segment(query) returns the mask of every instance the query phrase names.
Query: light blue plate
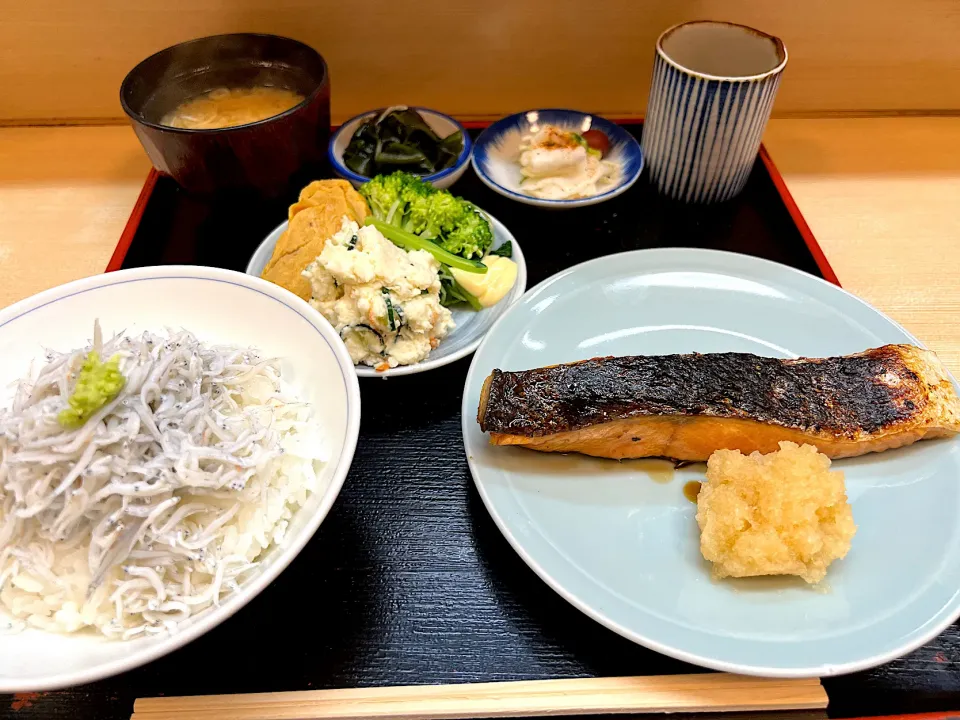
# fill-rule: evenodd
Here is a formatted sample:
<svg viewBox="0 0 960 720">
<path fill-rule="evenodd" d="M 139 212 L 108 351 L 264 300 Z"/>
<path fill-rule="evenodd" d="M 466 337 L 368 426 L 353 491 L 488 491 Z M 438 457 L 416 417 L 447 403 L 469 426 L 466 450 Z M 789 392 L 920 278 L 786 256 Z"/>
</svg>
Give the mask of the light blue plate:
<svg viewBox="0 0 960 720">
<path fill-rule="evenodd" d="M 637 181 L 643 168 L 643 157 L 639 143 L 632 135 L 614 123 L 601 117 L 577 111 L 558 109 L 540 109 L 518 113 L 499 120 L 482 132 L 475 142 L 472 161 L 475 171 L 483 183 L 500 194 L 523 203 L 548 208 L 572 208 L 593 205 L 613 198 L 623 193 Z M 535 123 L 554 125 L 566 130 L 581 132 L 591 129 L 602 131 L 610 140 L 610 149 L 605 159 L 615 162 L 620 166 L 619 181 L 616 186 L 596 196 L 567 200 L 550 200 L 537 198 L 523 193 L 518 159 L 521 139 Z"/>
<path fill-rule="evenodd" d="M 772 578 L 714 581 L 700 555 L 695 506 L 682 495 L 685 482 L 702 478 L 703 464 L 677 470 L 665 484 L 647 460 L 617 462 L 491 446 L 475 421 L 482 383 L 492 369 L 518 370 L 606 355 L 738 351 L 776 357 L 844 355 L 889 343 L 920 343 L 886 316 L 836 286 L 782 265 L 740 255 L 712 251 L 664 249 L 612 255 L 566 270 L 532 289 L 497 322 L 478 349 L 465 384 L 462 430 L 470 468 L 486 507 L 512 546 L 545 582 L 590 617 L 633 641 L 675 658 L 724 671 L 781 677 L 826 676 L 860 670 L 889 661 L 929 641 L 960 615 L 960 438 L 922 442 L 907 448 L 834 463 L 844 472 L 858 530 L 847 558 L 832 565 L 823 586 L 815 590 L 799 580 Z"/>
</svg>

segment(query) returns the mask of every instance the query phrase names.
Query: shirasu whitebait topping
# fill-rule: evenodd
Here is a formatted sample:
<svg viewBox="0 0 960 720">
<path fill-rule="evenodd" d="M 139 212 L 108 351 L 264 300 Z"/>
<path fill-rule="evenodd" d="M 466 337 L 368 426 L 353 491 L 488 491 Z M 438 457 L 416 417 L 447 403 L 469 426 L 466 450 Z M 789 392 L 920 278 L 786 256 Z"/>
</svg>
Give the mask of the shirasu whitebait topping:
<svg viewBox="0 0 960 720">
<path fill-rule="evenodd" d="M 325 458 L 319 431 L 304 403 L 296 401 L 282 386 L 278 361 L 261 358 L 255 350 L 205 345 L 185 330 L 164 336 L 146 333 L 138 337 L 117 336 L 103 343 L 97 327 L 93 346 L 67 353 L 48 352 L 45 366 L 18 384 L 12 407 L 0 410 L 0 608 L 12 627 L 30 626 L 67 633 L 91 627 L 107 636 L 124 639 L 167 631 L 235 590 L 270 546 L 280 541 L 293 515 L 311 493 L 321 491 L 317 473 Z M 78 428 L 66 429 L 57 421 L 75 384 L 78 370 L 92 349 L 102 358 L 117 357 L 125 382 L 121 391 Z"/>
</svg>

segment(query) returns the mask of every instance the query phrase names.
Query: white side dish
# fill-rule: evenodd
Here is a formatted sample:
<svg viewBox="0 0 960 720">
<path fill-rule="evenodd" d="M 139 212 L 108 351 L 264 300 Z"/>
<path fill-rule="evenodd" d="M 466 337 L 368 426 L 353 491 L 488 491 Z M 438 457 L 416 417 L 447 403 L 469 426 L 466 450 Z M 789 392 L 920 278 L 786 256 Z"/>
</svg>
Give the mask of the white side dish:
<svg viewBox="0 0 960 720">
<path fill-rule="evenodd" d="M 540 109 L 520 112 L 497 121 L 484 130 L 476 140 L 471 162 L 480 180 L 495 192 L 519 202 L 543 208 L 568 209 L 590 206 L 616 198 L 626 192 L 639 178 L 643 168 L 643 157 L 638 140 L 625 129 L 599 116 L 571 110 L 555 109 Z M 563 134 L 573 133 L 583 152 L 569 146 L 566 137 L 555 143 L 551 139 L 557 128 Z"/>
<path fill-rule="evenodd" d="M 543 125 L 524 135 L 519 146 L 520 186 L 524 193 L 541 199 L 562 200 L 588 198 L 601 194 L 616 185 L 620 172 L 620 164 L 603 158 L 600 151 L 590 148 L 579 134 L 550 125 Z"/>
<path fill-rule="evenodd" d="M 328 240 L 318 258 L 303 271 L 310 282 L 313 294 L 310 304 L 325 316 L 342 338 L 354 363 L 375 367 L 409 365 L 422 361 L 455 326 L 450 310 L 440 304 L 439 262 L 424 250 L 406 251 L 396 246 L 371 225 L 362 227 L 345 217 L 342 229 Z"/>
</svg>

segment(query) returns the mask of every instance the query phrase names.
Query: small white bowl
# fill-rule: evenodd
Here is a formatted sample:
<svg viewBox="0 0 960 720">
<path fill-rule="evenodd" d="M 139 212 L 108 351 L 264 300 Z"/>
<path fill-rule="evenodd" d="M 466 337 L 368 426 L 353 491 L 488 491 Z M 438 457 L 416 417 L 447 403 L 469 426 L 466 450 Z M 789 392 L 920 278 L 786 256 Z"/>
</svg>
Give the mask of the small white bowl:
<svg viewBox="0 0 960 720">
<path fill-rule="evenodd" d="M 475 351 L 491 327 L 525 293 L 527 281 L 527 270 L 523 253 L 512 233 L 497 219 L 484 212 L 490 222 L 493 234 L 492 250 L 508 242 L 512 243 L 512 259 L 517 265 L 518 274 L 513 288 L 501 301 L 491 307 L 476 311 L 469 308 L 455 307 L 451 309 L 456 327 L 424 361 L 408 365 L 402 365 L 383 371 L 364 365 L 355 366 L 355 372 L 360 377 L 372 377 L 385 379 L 397 376 L 414 374 L 438 368 L 465 357 Z M 267 236 L 254 253 L 245 269 L 248 274 L 259 277 L 272 256 L 276 243 L 288 226 L 286 220 Z"/>
<path fill-rule="evenodd" d="M 409 107 L 421 115 L 429 126 L 441 137 L 445 137 L 459 130 L 463 138 L 463 148 L 454 165 L 437 173 L 421 176 L 424 180 L 429 182 L 438 189 L 446 189 L 453 185 L 464 173 L 469 164 L 473 143 L 465 128 L 450 116 L 423 107 Z M 371 179 L 348 170 L 343 161 L 343 155 L 351 139 L 361 123 L 381 113 L 383 109 L 366 112 L 352 118 L 341 125 L 332 136 L 328 148 L 328 159 L 336 174 L 352 183 L 355 188 Z"/>
<path fill-rule="evenodd" d="M 481 133 L 475 143 L 472 159 L 474 170 L 482 182 L 497 193 L 522 203 L 548 209 L 569 209 L 594 205 L 614 198 L 624 193 L 637 181 L 643 169 L 643 156 L 639 143 L 630 133 L 605 118 L 573 110 L 559 109 L 540 109 L 521 112 L 498 120 Z M 543 199 L 526 194 L 520 184 L 521 178 L 519 162 L 521 139 L 539 125 L 553 125 L 563 129 L 582 133 L 590 129 L 599 130 L 606 135 L 611 145 L 606 158 L 618 164 L 621 172 L 616 185 L 601 193 L 590 197 L 571 199 Z"/>
<path fill-rule="evenodd" d="M 91 632 L 64 635 L 32 629 L 5 636 L 0 644 L 0 693 L 47 690 L 90 682 L 135 668 L 179 648 L 223 622 L 274 581 L 313 536 L 333 504 L 350 467 L 358 437 L 360 414 L 359 386 L 350 356 L 334 330 L 320 314 L 293 294 L 267 281 L 232 271 L 194 266 L 162 266 L 120 271 L 79 280 L 46 291 L 0 311 L 0 386 L 6 390 L 0 405 L 8 406 L 13 391 L 8 386 L 28 372 L 31 361 L 43 358 L 44 349 L 68 350 L 87 344 L 98 318 L 105 334 L 122 331 L 135 335 L 145 330 L 187 329 L 206 342 L 252 346 L 281 361 L 281 370 L 300 396 L 312 404 L 330 457 L 319 476 L 323 491 L 314 493 L 294 515 L 283 541 L 266 552 L 258 570 L 220 603 L 183 622 L 175 633 L 124 641 L 110 640 Z"/>
</svg>

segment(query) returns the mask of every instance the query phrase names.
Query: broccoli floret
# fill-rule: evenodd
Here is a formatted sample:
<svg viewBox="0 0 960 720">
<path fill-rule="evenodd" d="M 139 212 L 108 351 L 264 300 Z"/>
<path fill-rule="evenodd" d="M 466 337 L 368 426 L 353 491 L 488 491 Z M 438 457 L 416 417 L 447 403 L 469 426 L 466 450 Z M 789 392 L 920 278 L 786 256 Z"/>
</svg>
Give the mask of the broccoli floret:
<svg viewBox="0 0 960 720">
<path fill-rule="evenodd" d="M 462 202 L 446 191 L 439 191 L 429 195 L 417 198 L 410 204 L 406 222 L 407 229 L 425 238 L 432 239 L 442 236 L 452 231 L 457 225 L 464 213 L 464 206 Z"/>
<path fill-rule="evenodd" d="M 427 197 L 440 192 L 430 184 L 423 181 L 421 177 L 409 173 L 405 173 L 398 171 L 393 175 L 402 175 L 400 179 L 403 183 L 401 191 L 401 199 L 408 204 L 421 198 Z"/>
<path fill-rule="evenodd" d="M 437 192 L 418 176 L 401 171 L 397 171 L 388 175 L 379 175 L 360 186 L 359 191 L 366 199 L 374 217 L 398 226 L 402 226 L 410 202 Z"/>
<path fill-rule="evenodd" d="M 492 242 L 492 233 L 488 222 L 471 203 L 455 197 L 446 191 L 439 191 L 427 197 L 421 198 L 411 203 L 405 228 L 427 239 L 435 240 L 448 251 L 466 258 L 481 258 Z"/>
<path fill-rule="evenodd" d="M 418 176 L 400 170 L 388 175 L 378 175 L 360 187 L 360 192 L 367 201 L 374 218 L 429 240 L 433 240 L 452 253 L 468 259 L 481 258 L 492 243 L 492 231 L 487 220 L 472 203 L 454 196 L 446 190 L 438 190 Z"/>
<path fill-rule="evenodd" d="M 440 238 L 439 243 L 442 247 L 450 252 L 468 259 L 475 258 L 482 258 L 492 242 L 493 237 L 490 225 L 486 218 L 471 204 L 464 201 L 460 201 L 463 206 L 463 212 L 457 219 L 455 227 Z"/>
<path fill-rule="evenodd" d="M 400 180 L 393 175 L 379 175 L 360 186 L 359 192 L 366 200 L 374 217 L 382 220 L 386 217 L 394 203 L 398 201 L 402 186 Z"/>
</svg>

